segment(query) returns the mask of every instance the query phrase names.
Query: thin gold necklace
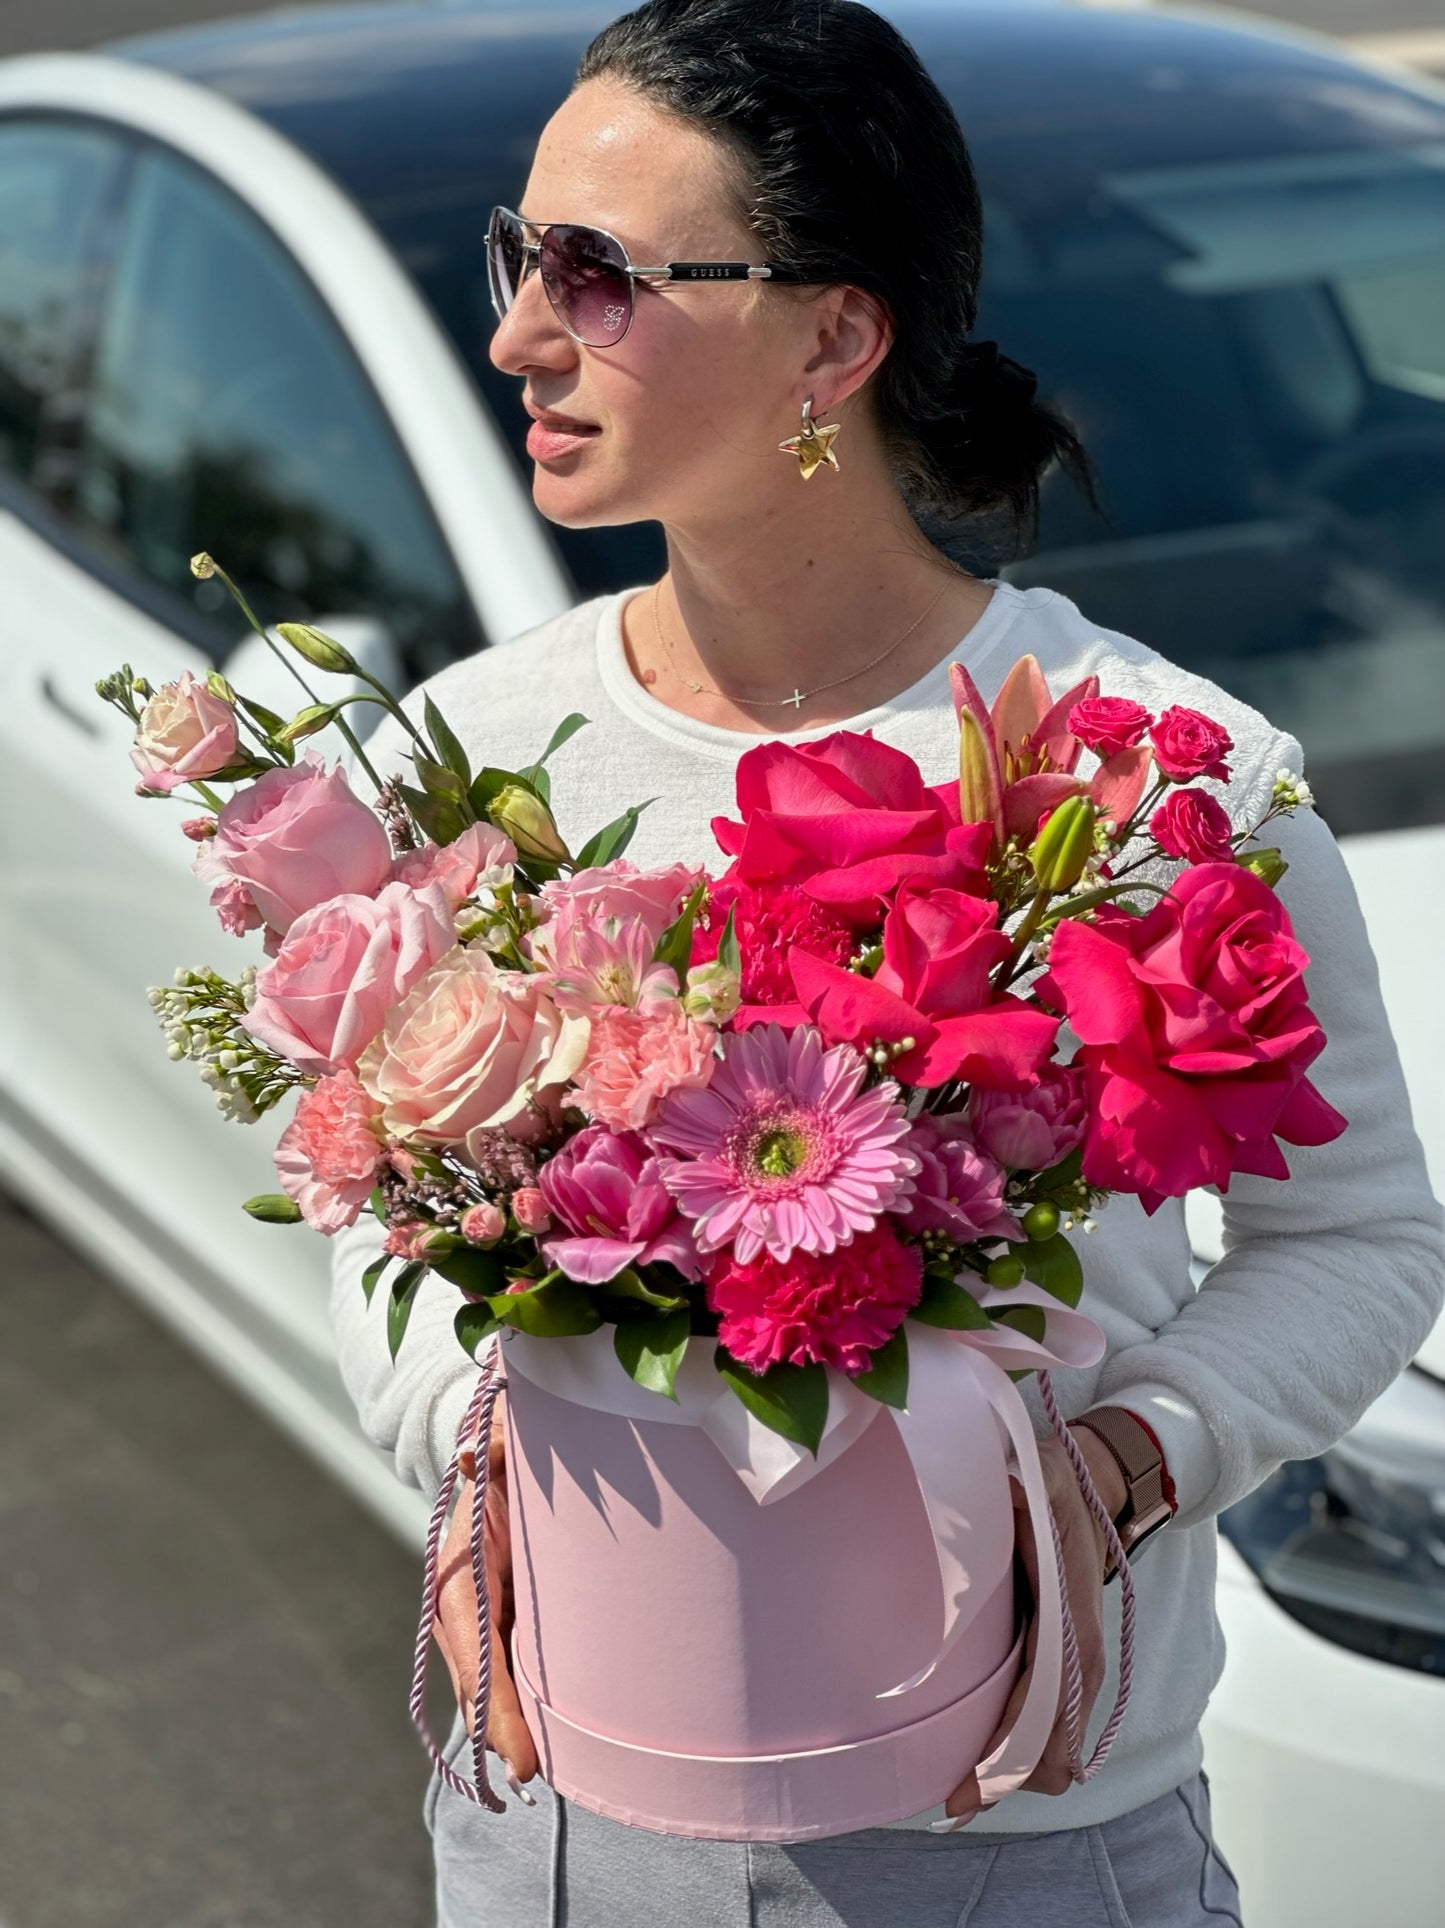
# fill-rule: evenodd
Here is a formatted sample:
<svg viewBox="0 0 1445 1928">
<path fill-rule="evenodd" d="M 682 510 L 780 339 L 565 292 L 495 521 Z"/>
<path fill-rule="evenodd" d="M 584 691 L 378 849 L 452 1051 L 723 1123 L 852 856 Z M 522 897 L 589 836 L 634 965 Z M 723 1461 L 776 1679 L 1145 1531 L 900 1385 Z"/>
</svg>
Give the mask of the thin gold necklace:
<svg viewBox="0 0 1445 1928">
<path fill-rule="evenodd" d="M 754 699 L 737 696 L 712 688 L 685 676 L 677 668 L 671 645 L 663 635 L 658 608 L 659 584 L 654 584 L 653 615 L 658 639 L 676 676 L 694 693 L 714 694 L 745 707 L 792 706 L 797 710 L 805 699 L 854 680 L 892 655 L 935 607 L 948 586 L 945 582 L 927 607 L 887 649 L 847 675 L 803 691 L 795 687 L 791 695 L 780 699 Z"/>
</svg>

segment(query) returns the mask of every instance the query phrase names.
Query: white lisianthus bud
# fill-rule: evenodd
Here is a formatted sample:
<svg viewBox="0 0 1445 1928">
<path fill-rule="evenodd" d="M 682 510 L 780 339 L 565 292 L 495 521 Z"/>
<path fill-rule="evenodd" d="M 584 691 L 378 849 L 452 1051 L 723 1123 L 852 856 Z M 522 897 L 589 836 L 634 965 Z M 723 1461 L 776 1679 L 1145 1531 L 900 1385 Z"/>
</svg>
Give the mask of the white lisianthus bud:
<svg viewBox="0 0 1445 1928">
<path fill-rule="evenodd" d="M 190 559 L 190 570 L 194 577 L 202 580 L 212 578 L 215 574 L 215 565 L 210 555 L 205 552 L 200 552 Z"/>
<path fill-rule="evenodd" d="M 721 1025 L 735 1014 L 741 1001 L 740 976 L 717 958 L 691 967 L 688 971 L 682 1005 L 688 1016 Z"/>
</svg>

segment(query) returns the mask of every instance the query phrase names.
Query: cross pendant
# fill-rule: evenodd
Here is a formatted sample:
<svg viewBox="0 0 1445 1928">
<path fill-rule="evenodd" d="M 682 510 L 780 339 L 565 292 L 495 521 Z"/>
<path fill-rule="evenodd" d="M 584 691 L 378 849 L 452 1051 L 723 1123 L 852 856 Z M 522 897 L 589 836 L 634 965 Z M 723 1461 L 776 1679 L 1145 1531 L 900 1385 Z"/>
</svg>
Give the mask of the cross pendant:
<svg viewBox="0 0 1445 1928">
<path fill-rule="evenodd" d="M 791 698 L 785 699 L 785 703 L 790 703 L 796 709 L 801 706 L 802 696 L 800 692 L 796 687 Z"/>
</svg>

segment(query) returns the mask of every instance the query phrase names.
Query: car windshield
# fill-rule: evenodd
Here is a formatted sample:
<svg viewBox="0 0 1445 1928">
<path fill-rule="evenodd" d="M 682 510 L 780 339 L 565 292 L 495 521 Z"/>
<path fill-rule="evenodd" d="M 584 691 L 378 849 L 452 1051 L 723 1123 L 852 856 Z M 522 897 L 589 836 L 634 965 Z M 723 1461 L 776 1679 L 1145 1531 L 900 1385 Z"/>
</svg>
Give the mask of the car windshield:
<svg viewBox="0 0 1445 1928">
<path fill-rule="evenodd" d="M 1047 477 L 1038 546 L 1026 560 L 998 565 L 967 531 L 930 531 L 973 567 L 1061 590 L 1095 623 L 1139 638 L 1239 695 L 1300 739 L 1321 810 L 1339 834 L 1445 821 L 1445 143 L 1101 175 L 1076 187 L 989 177 L 986 149 L 975 154 L 986 203 L 985 269 L 977 334 L 996 337 L 1075 419 L 1101 476 L 1105 518 L 1098 517 L 1062 473 Z M 393 237 L 471 367 L 529 482 L 519 382 L 493 369 L 486 351 L 493 324 L 480 245 L 488 195 L 480 190 L 392 215 Z M 664 566 L 660 530 L 649 525 L 555 533 L 581 596 L 640 580 Z"/>
</svg>

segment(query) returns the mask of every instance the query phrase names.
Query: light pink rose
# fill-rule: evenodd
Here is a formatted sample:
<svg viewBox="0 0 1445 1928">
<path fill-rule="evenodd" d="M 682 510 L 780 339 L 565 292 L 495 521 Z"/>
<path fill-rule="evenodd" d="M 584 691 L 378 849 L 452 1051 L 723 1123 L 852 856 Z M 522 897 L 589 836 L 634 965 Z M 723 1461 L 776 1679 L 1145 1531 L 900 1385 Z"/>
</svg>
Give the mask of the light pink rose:
<svg viewBox="0 0 1445 1928">
<path fill-rule="evenodd" d="M 400 1002 L 420 976 L 456 944 L 453 916 L 440 883 L 415 892 L 402 884 L 387 884 L 376 897 L 346 893 L 303 913 L 293 922 L 275 958 L 256 973 L 256 999 L 243 1018 L 244 1027 L 263 1044 L 306 1071 L 326 1073 L 344 1066 L 354 1069 L 360 1055 L 380 1031 L 390 1009 Z"/>
<path fill-rule="evenodd" d="M 480 886 L 489 888 L 509 880 L 517 852 L 511 840 L 488 822 L 468 825 L 453 843 L 441 845 L 429 840 L 420 849 L 399 854 L 392 865 L 392 878 L 416 889 L 431 881 L 442 881 L 453 909 L 459 907 Z"/>
<path fill-rule="evenodd" d="M 323 755 L 313 748 L 293 768 L 276 767 L 237 791 L 218 812 L 215 836 L 199 847 L 191 865 L 194 876 L 216 885 L 210 900 L 232 932 L 264 923 L 283 937 L 297 917 L 319 904 L 347 893 L 373 897 L 391 877 L 392 855 L 388 835 L 380 819 L 352 791 L 341 763 L 327 772 Z"/>
<path fill-rule="evenodd" d="M 685 1014 L 675 998 L 644 1011 L 617 1005 L 595 1007 L 587 1056 L 577 1077 L 576 1104 L 593 1118 L 617 1130 L 640 1130 L 651 1121 L 662 1098 L 675 1089 L 708 1085 L 716 1064 L 714 1028 Z"/>
<path fill-rule="evenodd" d="M 295 1114 L 278 1141 L 275 1153 L 276 1170 L 284 1192 L 299 1204 L 304 1221 L 327 1236 L 353 1224 L 368 1201 L 385 1155 L 371 1122 L 377 1108 L 350 1071 L 343 1070 L 302 1091 Z"/>
<path fill-rule="evenodd" d="M 184 782 L 213 775 L 237 759 L 238 727 L 233 707 L 185 669 L 179 678 L 161 687 L 148 700 L 142 710 L 130 759 L 143 778 L 143 788 L 167 792 Z"/>
<path fill-rule="evenodd" d="M 564 1015 L 539 989 L 532 974 L 499 969 L 484 951 L 457 946 L 424 974 L 394 1008 L 358 1063 L 358 1076 L 381 1104 L 385 1128 L 397 1136 L 431 1145 L 458 1144 L 475 1127 L 501 1125 L 524 1108 L 540 1089 L 567 1081 L 586 1051 L 588 1020 Z"/>
</svg>

